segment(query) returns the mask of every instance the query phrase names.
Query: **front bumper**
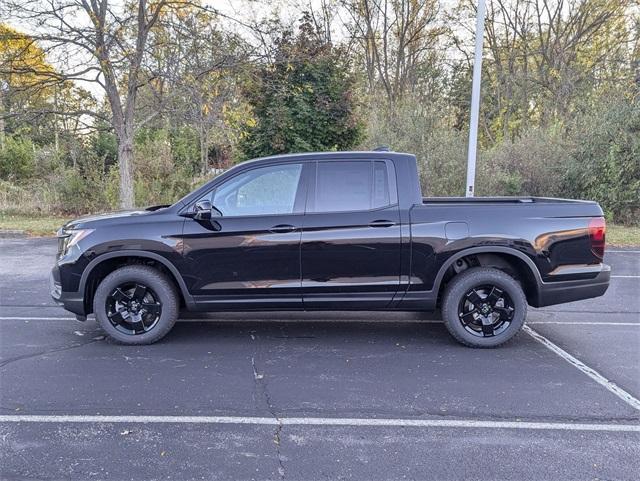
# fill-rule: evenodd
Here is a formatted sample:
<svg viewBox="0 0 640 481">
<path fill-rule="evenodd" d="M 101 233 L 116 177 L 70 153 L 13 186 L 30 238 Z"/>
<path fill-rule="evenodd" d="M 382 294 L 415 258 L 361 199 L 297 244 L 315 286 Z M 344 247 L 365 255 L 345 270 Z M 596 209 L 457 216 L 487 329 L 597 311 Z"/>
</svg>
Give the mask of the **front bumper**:
<svg viewBox="0 0 640 481">
<path fill-rule="evenodd" d="M 65 309 L 77 315 L 84 316 L 86 315 L 86 310 L 84 304 L 84 296 L 79 292 L 70 292 L 62 291 L 62 287 L 60 281 L 60 276 L 58 267 L 57 266 L 52 269 L 49 279 L 51 295 L 55 302 L 62 306 Z"/>
<path fill-rule="evenodd" d="M 538 295 L 534 307 L 540 307 L 575 301 L 602 296 L 607 290 L 609 286 L 611 272 L 610 266 L 602 263 L 595 276 L 586 279 L 545 282 L 540 283 L 538 287 Z M 588 270 L 593 273 L 593 267 Z"/>
</svg>

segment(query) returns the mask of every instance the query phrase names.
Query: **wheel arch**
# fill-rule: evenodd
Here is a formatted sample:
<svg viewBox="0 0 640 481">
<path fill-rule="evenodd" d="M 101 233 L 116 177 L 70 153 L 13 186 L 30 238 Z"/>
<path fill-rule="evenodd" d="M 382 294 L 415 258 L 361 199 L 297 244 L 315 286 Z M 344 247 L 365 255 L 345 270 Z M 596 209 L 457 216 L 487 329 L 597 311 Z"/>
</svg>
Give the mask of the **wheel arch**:
<svg viewBox="0 0 640 481">
<path fill-rule="evenodd" d="M 176 286 L 180 295 L 181 302 L 188 307 L 192 307 L 194 304 L 193 298 L 189 293 L 185 282 L 177 268 L 169 260 L 162 256 L 152 252 L 136 250 L 123 250 L 103 254 L 97 257 L 90 262 L 85 269 L 81 277 L 79 288 L 79 292 L 83 293 L 84 305 L 87 314 L 93 311 L 93 296 L 98 284 L 107 274 L 124 265 L 129 265 L 138 263 L 155 266 L 166 273 Z"/>
<path fill-rule="evenodd" d="M 498 246 L 488 246 L 465 249 L 450 257 L 441 267 L 436 277 L 434 285 L 435 291 L 441 296 L 447 284 L 455 275 L 450 275 L 457 261 L 462 260 L 475 259 L 479 266 L 496 268 L 516 277 L 521 283 L 529 304 L 534 306 L 538 304 L 539 291 L 542 280 L 539 270 L 531 258 L 520 251 L 511 248 Z"/>
</svg>

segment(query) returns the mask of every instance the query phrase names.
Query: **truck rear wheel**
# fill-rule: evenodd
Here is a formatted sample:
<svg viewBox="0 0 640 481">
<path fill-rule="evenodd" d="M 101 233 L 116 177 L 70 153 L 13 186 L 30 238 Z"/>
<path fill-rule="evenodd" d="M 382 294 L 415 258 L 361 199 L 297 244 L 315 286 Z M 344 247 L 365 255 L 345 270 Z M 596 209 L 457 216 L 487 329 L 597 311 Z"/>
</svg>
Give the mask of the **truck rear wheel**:
<svg viewBox="0 0 640 481">
<path fill-rule="evenodd" d="M 472 347 L 487 348 L 499 346 L 512 338 L 522 327 L 526 318 L 527 306 L 526 297 L 518 281 L 504 272 L 493 268 L 476 267 L 468 269 L 454 277 L 445 290 L 442 305 L 442 314 L 445 325 L 452 336 L 462 344 Z"/>
<path fill-rule="evenodd" d="M 133 345 L 151 344 L 159 340 L 169 332 L 177 320 L 179 309 L 179 301 L 174 285 L 165 275 L 152 267 L 140 265 L 129 265 L 116 270 L 105 277 L 99 285 L 94 296 L 94 312 L 101 327 L 110 337 L 122 344 Z"/>
</svg>

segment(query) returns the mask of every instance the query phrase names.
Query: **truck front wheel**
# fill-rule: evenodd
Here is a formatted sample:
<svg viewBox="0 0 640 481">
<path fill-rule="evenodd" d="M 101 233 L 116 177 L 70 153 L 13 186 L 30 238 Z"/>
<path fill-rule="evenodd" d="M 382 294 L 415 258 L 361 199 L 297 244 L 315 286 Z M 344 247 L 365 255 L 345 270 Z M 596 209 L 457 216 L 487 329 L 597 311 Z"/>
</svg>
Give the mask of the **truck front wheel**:
<svg viewBox="0 0 640 481">
<path fill-rule="evenodd" d="M 165 275 L 152 267 L 141 265 L 130 265 L 115 270 L 103 279 L 96 290 L 94 298 L 94 312 L 101 327 L 108 335 L 119 343 L 131 345 L 151 344 L 162 338 L 170 331 L 177 319 L 179 311 L 179 301 L 174 285 Z"/>
<path fill-rule="evenodd" d="M 472 347 L 487 348 L 499 346 L 513 337 L 522 327 L 526 318 L 527 306 L 526 297 L 518 281 L 504 272 L 494 268 L 474 267 L 456 275 L 446 287 L 442 304 L 442 315 L 447 329 L 456 340 L 465 345 Z"/>
</svg>

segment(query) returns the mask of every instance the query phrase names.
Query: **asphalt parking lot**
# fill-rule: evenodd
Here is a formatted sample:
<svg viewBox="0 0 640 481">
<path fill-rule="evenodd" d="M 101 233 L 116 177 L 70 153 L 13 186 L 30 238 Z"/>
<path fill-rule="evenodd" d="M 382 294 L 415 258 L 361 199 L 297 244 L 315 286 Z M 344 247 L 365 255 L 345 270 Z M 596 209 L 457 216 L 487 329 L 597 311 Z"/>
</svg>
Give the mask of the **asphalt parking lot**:
<svg viewBox="0 0 640 481">
<path fill-rule="evenodd" d="M 420 313 L 235 313 L 185 317 L 161 343 L 144 347 L 124 347 L 108 342 L 92 320 L 79 324 L 49 299 L 47 278 L 55 253 L 54 239 L 0 239 L 0 479 L 113 479 L 364 480 L 437 479 L 638 480 L 640 460 L 640 250 L 610 249 L 606 261 L 613 266 L 611 287 L 603 298 L 530 311 L 527 330 L 499 350 L 475 350 L 460 346 L 450 338 L 437 316 Z"/>
</svg>

